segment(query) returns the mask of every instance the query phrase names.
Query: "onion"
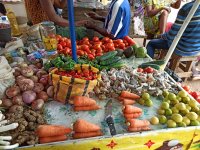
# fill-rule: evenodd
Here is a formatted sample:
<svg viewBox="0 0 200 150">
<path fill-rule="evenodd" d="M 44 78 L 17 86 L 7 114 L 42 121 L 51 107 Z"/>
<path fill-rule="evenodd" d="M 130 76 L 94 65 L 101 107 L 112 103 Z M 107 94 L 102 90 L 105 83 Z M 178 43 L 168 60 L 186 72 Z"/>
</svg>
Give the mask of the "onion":
<svg viewBox="0 0 200 150">
<path fill-rule="evenodd" d="M 29 66 L 24 62 L 20 63 L 19 66 L 20 68 L 27 67 Z"/>
<path fill-rule="evenodd" d="M 39 79 L 43 76 L 41 75 L 46 75 L 47 73 L 47 72 L 41 69 L 36 73 L 36 75 Z"/>
<path fill-rule="evenodd" d="M 34 72 L 33 71 L 30 67 L 23 67 L 21 70 L 21 74 L 26 77 L 29 77 L 33 76 Z"/>
<path fill-rule="evenodd" d="M 11 87 L 6 90 L 6 95 L 9 97 L 7 98 L 11 98 L 19 94 L 20 92 L 20 90 L 18 86 L 13 86 Z"/>
<path fill-rule="evenodd" d="M 41 92 L 37 94 L 37 98 L 40 99 L 44 99 L 42 100 L 46 101 L 48 100 L 48 96 L 46 92 L 42 91 Z"/>
<path fill-rule="evenodd" d="M 22 94 L 22 98 L 23 102 L 27 104 L 31 104 L 36 98 L 36 93 L 33 91 L 27 91 Z"/>
<path fill-rule="evenodd" d="M 23 99 L 22 101 L 22 96 L 20 95 L 16 95 L 18 96 L 13 97 L 12 102 L 14 104 L 23 106 L 24 104 Z"/>
<path fill-rule="evenodd" d="M 20 111 L 21 112 L 22 111 L 23 113 L 23 106 L 15 105 L 13 105 L 13 106 L 9 108 L 9 112 L 11 113 L 15 113 Z"/>
<path fill-rule="evenodd" d="M 33 89 L 34 92 L 38 93 L 44 90 L 44 88 L 43 84 L 39 83 L 35 83 L 35 85 Z"/>
<path fill-rule="evenodd" d="M 40 63 L 36 63 L 37 68 L 40 69 L 41 69 L 43 65 Z"/>
<path fill-rule="evenodd" d="M 20 80 L 21 84 L 19 84 L 20 89 L 23 91 L 32 90 L 34 87 L 34 82 L 30 79 L 23 79 L 21 82 Z"/>
<path fill-rule="evenodd" d="M 13 73 L 15 77 L 17 77 L 21 75 L 21 69 L 18 67 L 16 67 L 14 68 L 15 72 Z"/>
<path fill-rule="evenodd" d="M 39 79 L 38 78 L 38 77 L 34 75 L 29 78 L 35 83 L 37 83 Z"/>
<path fill-rule="evenodd" d="M 35 75 L 38 71 L 38 70 L 37 66 L 33 65 L 29 65 L 29 66 L 33 71 Z"/>
<path fill-rule="evenodd" d="M 44 100 L 42 99 L 38 99 L 34 101 L 33 101 L 31 105 L 32 109 L 35 110 L 39 110 L 43 107 L 44 103 Z"/>
<path fill-rule="evenodd" d="M 48 83 L 49 85 L 53 85 L 53 83 L 52 79 L 48 77 Z"/>
<path fill-rule="evenodd" d="M 45 87 L 48 83 L 48 78 L 44 77 L 42 77 L 41 79 L 40 77 L 39 83 L 43 84 Z"/>
<path fill-rule="evenodd" d="M 53 98 L 54 94 L 54 88 L 55 87 L 51 86 L 47 89 L 47 95 L 51 98 Z"/>
<path fill-rule="evenodd" d="M 11 107 L 13 105 L 11 100 L 9 99 L 3 99 L 2 102 L 3 106 L 7 108 Z"/>
<path fill-rule="evenodd" d="M 16 80 L 16 81 L 18 85 L 22 83 L 20 82 L 24 79 L 26 79 L 26 77 L 25 77 L 21 75 L 17 77 Z"/>
</svg>

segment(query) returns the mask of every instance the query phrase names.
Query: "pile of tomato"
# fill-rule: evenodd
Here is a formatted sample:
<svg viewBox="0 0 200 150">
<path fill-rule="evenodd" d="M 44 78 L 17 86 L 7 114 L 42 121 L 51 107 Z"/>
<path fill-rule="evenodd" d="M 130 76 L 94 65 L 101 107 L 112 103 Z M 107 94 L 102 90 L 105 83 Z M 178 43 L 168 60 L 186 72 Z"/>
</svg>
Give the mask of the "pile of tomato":
<svg viewBox="0 0 200 150">
<path fill-rule="evenodd" d="M 182 88 L 186 91 L 196 100 L 200 103 L 200 92 L 196 92 L 191 90 L 189 86 L 185 85 L 182 85 Z"/>
<path fill-rule="evenodd" d="M 92 80 L 97 79 L 97 74 L 89 70 L 77 71 L 73 70 L 71 71 L 56 71 L 55 74 L 57 74 L 61 76 L 71 77 L 78 78 L 86 80 Z"/>
<path fill-rule="evenodd" d="M 102 38 L 101 41 L 98 37 L 94 37 L 92 40 L 88 40 L 90 39 L 86 37 L 79 41 L 76 41 L 76 43 L 77 55 L 80 56 L 86 55 L 91 60 L 98 56 L 102 56 L 105 53 L 110 51 L 114 51 L 116 49 L 123 49 L 123 50 L 129 46 L 136 44 L 133 39 L 128 36 L 127 36 L 122 39 L 113 40 L 107 37 Z M 60 35 L 56 35 L 56 38 L 58 42 L 57 50 L 60 54 L 71 55 L 72 55 L 71 44 L 71 40 L 65 37 L 61 37 Z"/>
</svg>

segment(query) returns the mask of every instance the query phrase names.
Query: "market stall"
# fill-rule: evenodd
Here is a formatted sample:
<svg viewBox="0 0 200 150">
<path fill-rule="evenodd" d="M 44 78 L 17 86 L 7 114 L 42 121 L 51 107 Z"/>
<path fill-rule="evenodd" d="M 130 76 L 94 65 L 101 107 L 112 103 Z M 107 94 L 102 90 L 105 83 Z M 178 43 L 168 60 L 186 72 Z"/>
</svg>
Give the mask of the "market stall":
<svg viewBox="0 0 200 150">
<path fill-rule="evenodd" d="M 190 91 L 175 82 L 167 73 L 161 70 L 166 61 L 152 61 L 146 54 L 146 48 L 138 46 L 133 39 L 127 36 L 123 39 L 119 39 L 113 40 L 106 37 L 100 39 L 96 37 L 89 39 L 86 37 L 75 43 L 75 39 L 72 18 L 71 23 L 71 36 L 73 40 L 55 34 L 52 29 L 53 24 L 45 22 L 40 27 L 41 39 L 44 45 L 40 47 L 28 47 L 21 45 L 16 48 L 4 53 L 5 57 L 1 57 L 2 66 L 5 70 L 1 71 L 5 74 L 11 73 L 8 79 L 2 76 L 2 80 L 8 80 L 3 87 L 1 95 L 2 100 L 0 106 L 0 130 L 1 134 L 0 141 L 2 148 L 9 148 L 13 143 L 16 148 L 19 144 L 19 149 L 86 149 L 90 150 L 113 149 L 164 149 L 168 150 L 173 149 L 199 149 L 199 142 L 200 108 L 195 96 L 191 96 L 185 91 Z M 73 8 L 69 6 L 69 11 Z M 7 127 L 10 123 L 12 127 Z M 47 32 L 49 28 L 51 32 Z"/>
</svg>

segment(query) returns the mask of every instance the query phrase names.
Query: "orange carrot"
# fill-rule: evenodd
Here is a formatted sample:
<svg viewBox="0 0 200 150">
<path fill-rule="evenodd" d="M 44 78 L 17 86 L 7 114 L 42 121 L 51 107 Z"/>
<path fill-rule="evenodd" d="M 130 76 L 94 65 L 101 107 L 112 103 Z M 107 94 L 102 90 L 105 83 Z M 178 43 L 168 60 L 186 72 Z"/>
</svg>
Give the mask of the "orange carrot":
<svg viewBox="0 0 200 150">
<path fill-rule="evenodd" d="M 127 98 L 120 96 L 118 98 L 119 101 L 124 101 L 125 99 L 127 100 L 136 101 L 133 99 Z"/>
<path fill-rule="evenodd" d="M 39 138 L 39 140 L 40 144 L 54 142 L 63 141 L 67 140 L 67 136 L 65 135 L 61 135 L 59 136 L 47 137 Z"/>
<path fill-rule="evenodd" d="M 122 105 L 133 105 L 135 102 L 136 104 L 135 100 L 124 99 L 122 103 L 124 104 Z"/>
<path fill-rule="evenodd" d="M 84 96 L 74 96 L 70 102 L 74 104 L 74 106 L 89 106 L 97 104 L 96 103 L 96 101 L 88 97 Z"/>
<path fill-rule="evenodd" d="M 142 113 L 142 109 L 131 105 L 125 105 L 123 110 L 125 114 L 126 113 L 130 113 L 128 114 L 135 113 Z"/>
<path fill-rule="evenodd" d="M 100 127 L 99 126 L 86 121 L 81 119 L 78 119 L 74 124 L 73 126 L 73 130 L 76 132 L 93 132 L 101 130 L 100 129 Z"/>
<path fill-rule="evenodd" d="M 102 132 L 100 131 L 95 131 L 97 132 L 93 132 L 79 133 L 75 132 L 73 135 L 74 140 L 75 139 L 84 138 L 94 137 L 98 136 L 102 136 Z"/>
<path fill-rule="evenodd" d="M 140 120 L 136 119 L 132 119 L 128 121 L 127 125 L 132 128 L 136 128 L 147 127 L 151 124 L 150 123 L 148 120 Z"/>
<path fill-rule="evenodd" d="M 140 117 L 142 113 L 135 113 L 131 114 L 127 113 L 124 113 L 124 117 L 129 120 L 130 119 L 132 119 Z"/>
<path fill-rule="evenodd" d="M 78 107 L 74 107 L 74 111 L 84 111 L 97 110 L 101 108 L 101 107 L 97 105 L 94 105 L 90 106 L 84 106 Z"/>
<path fill-rule="evenodd" d="M 70 133 L 72 130 L 73 129 L 64 126 L 58 125 L 39 125 L 36 131 L 36 132 L 39 137 L 49 137 L 63 135 Z"/>
<path fill-rule="evenodd" d="M 136 100 L 134 99 L 139 99 L 141 97 L 136 94 L 126 91 L 122 91 L 120 96 L 126 98 Z"/>
<path fill-rule="evenodd" d="M 128 127 L 128 131 L 133 132 L 146 131 L 151 129 L 149 127 L 145 127 L 135 128 Z"/>
</svg>

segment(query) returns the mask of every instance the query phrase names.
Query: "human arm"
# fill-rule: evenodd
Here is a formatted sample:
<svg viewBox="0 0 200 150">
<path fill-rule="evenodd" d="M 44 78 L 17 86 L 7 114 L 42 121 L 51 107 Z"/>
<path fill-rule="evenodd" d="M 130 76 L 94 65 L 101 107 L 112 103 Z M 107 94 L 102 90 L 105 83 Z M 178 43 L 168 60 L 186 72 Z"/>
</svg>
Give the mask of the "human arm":
<svg viewBox="0 0 200 150">
<path fill-rule="evenodd" d="M 42 8 L 46 13 L 49 19 L 56 24 L 64 27 L 69 25 L 68 21 L 64 19 L 57 15 L 55 11 L 52 3 L 51 0 L 39 0 Z"/>
<path fill-rule="evenodd" d="M 92 19 L 97 20 L 104 22 L 105 22 L 105 17 L 101 16 L 94 12 L 90 12 L 86 14 L 92 18 Z"/>
<path fill-rule="evenodd" d="M 171 7 L 175 9 L 179 9 L 181 4 L 181 0 L 177 0 L 175 3 L 171 4 Z"/>
<path fill-rule="evenodd" d="M 54 0 L 54 5 L 57 9 L 58 8 L 62 9 L 67 6 L 67 0 Z"/>
<path fill-rule="evenodd" d="M 165 8 L 161 8 L 157 9 L 152 6 L 153 5 L 149 5 L 145 7 L 146 13 L 148 17 L 152 17 L 156 15 L 164 9 Z"/>
</svg>

